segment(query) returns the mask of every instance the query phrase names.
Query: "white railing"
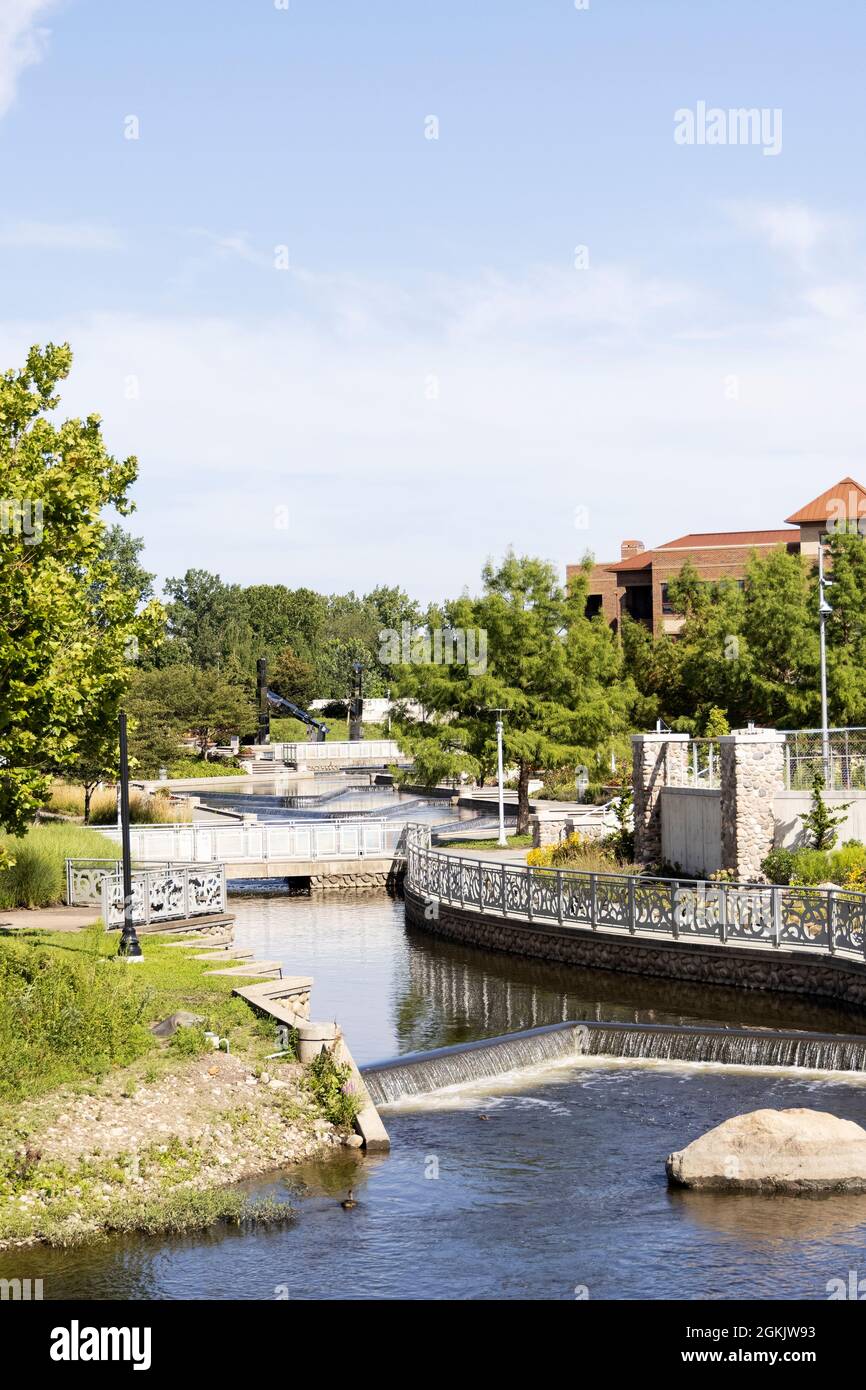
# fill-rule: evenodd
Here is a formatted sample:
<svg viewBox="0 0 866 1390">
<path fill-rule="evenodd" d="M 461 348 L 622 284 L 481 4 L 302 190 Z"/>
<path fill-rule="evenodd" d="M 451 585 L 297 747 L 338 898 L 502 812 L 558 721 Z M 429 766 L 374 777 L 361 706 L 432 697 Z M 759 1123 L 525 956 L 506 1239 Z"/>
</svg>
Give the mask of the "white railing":
<svg viewBox="0 0 866 1390">
<path fill-rule="evenodd" d="M 255 825 L 196 823 L 131 826 L 131 854 L 137 859 L 179 862 L 302 861 L 391 856 L 404 826 L 381 818 L 352 820 L 302 820 L 268 821 Z M 112 839 L 119 840 L 119 832 L 115 826 L 102 830 Z"/>
<path fill-rule="evenodd" d="M 721 784 L 720 769 L 721 771 L 720 745 L 717 739 L 693 739 L 684 745 L 682 764 L 678 758 L 672 759 L 672 765 L 666 770 L 666 785 L 719 790 Z"/>
<path fill-rule="evenodd" d="M 132 870 L 132 922 L 138 926 L 218 914 L 226 912 L 226 880 L 224 864 L 212 863 L 155 865 Z M 99 907 L 103 922 L 110 928 L 122 926 L 124 919 L 124 900 L 122 872 L 117 860 L 66 860 L 67 902 L 71 905 Z"/>
<path fill-rule="evenodd" d="M 328 741 L 319 743 L 297 742 L 276 743 L 272 745 L 276 759 L 299 764 L 307 764 L 321 762 L 337 762 L 343 764 L 374 762 L 384 765 L 404 760 L 396 740 L 360 740 L 356 741 Z"/>
</svg>

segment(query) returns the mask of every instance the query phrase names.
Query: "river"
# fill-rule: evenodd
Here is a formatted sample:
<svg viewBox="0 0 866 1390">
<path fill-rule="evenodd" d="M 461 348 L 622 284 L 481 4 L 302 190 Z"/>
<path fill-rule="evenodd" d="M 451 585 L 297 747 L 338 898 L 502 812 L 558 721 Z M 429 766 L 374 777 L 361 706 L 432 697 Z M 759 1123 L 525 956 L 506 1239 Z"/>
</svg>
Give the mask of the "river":
<svg viewBox="0 0 866 1390">
<path fill-rule="evenodd" d="M 30 1251 L 15 1258 L 15 1274 L 43 1278 L 47 1297 L 155 1299 L 577 1299 L 825 1299 L 828 1283 L 865 1264 L 866 1198 L 833 1197 L 817 1200 L 670 1192 L 663 1172 L 666 1155 L 730 1115 L 762 1106 L 818 1108 L 866 1124 L 866 1082 L 734 1069 L 586 1062 L 509 1078 L 385 1113 L 393 1148 L 388 1157 L 361 1159 L 353 1152 L 251 1185 L 255 1193 L 289 1193 L 299 1209 L 295 1223 L 269 1231 L 224 1231 L 178 1240 L 123 1239 L 71 1251 Z M 837 1011 L 783 999 L 561 968 L 451 945 L 404 925 L 401 902 L 372 893 L 234 899 L 237 943 L 315 977 L 313 1016 L 340 1020 L 358 1062 L 582 1016 L 643 1021 L 701 1021 L 862 1032 L 865 1024 Z M 359 1205 L 347 1212 L 339 1204 L 351 1184 Z"/>
</svg>

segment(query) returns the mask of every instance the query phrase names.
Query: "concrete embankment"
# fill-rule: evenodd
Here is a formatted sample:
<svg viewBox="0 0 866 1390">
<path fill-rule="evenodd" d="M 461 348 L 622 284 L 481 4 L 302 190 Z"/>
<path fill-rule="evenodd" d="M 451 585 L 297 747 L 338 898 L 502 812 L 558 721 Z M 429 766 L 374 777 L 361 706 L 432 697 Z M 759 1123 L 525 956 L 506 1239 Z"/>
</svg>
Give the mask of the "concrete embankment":
<svg viewBox="0 0 866 1390">
<path fill-rule="evenodd" d="M 390 1150 L 389 1136 L 339 1026 L 329 1022 L 321 1023 L 309 1019 L 312 977 L 297 976 L 239 987 L 234 992 L 259 1011 L 273 1018 L 275 1022 L 297 1030 L 300 1061 L 308 1063 L 324 1048 L 331 1051 L 336 1061 L 349 1067 L 353 1087 L 361 1103 L 355 1122 L 355 1128 L 368 1152 Z"/>
</svg>

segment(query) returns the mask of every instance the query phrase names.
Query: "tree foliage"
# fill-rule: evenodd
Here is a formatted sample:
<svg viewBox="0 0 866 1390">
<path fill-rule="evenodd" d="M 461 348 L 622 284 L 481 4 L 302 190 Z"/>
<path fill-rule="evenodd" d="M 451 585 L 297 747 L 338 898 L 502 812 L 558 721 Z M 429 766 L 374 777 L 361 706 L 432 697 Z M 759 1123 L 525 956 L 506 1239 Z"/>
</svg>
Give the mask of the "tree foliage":
<svg viewBox="0 0 866 1390">
<path fill-rule="evenodd" d="M 624 742 L 638 696 L 631 680 L 623 675 L 621 649 L 604 621 L 585 617 L 587 577 L 584 571 L 564 591 L 553 568 L 542 560 L 508 553 L 500 566 L 485 565 L 482 596 L 457 598 L 444 606 L 442 621 L 446 631 L 463 634 L 467 652 L 470 632 L 486 634 L 486 662 L 421 660 L 396 667 L 393 679 L 399 695 L 419 702 L 431 715 L 421 724 L 402 714 L 399 721 L 405 743 L 427 780 L 464 771 L 489 773 L 496 764 L 495 710 L 503 708 L 505 762 L 518 773 L 518 834 L 528 828 L 530 775 L 542 769 L 578 763 L 593 771 L 607 765 L 611 748 Z M 435 652 L 428 629 L 427 642 Z"/>
<path fill-rule="evenodd" d="M 147 648 L 158 640 L 164 617 L 159 603 L 141 605 L 148 589 L 121 556 L 100 515 L 110 505 L 123 516 L 131 510 L 129 492 L 138 471 L 134 456 L 118 461 L 105 449 L 98 415 L 58 421 L 54 414 L 59 404 L 58 386 L 69 374 L 72 358 L 69 346 L 31 347 L 24 366 L 0 375 L 0 687 L 0 826 L 21 835 L 45 798 L 51 774 L 68 774 L 103 741 L 95 762 L 106 765 L 108 742 L 130 674 L 130 652 Z"/>
</svg>

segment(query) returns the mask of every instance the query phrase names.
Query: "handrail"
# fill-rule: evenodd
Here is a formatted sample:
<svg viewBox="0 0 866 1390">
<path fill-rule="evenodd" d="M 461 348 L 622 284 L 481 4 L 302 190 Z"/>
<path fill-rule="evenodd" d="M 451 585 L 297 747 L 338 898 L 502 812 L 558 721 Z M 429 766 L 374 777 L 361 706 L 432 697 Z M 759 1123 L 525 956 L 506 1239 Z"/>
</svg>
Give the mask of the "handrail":
<svg viewBox="0 0 866 1390">
<path fill-rule="evenodd" d="M 163 857 L 175 863 L 215 861 L 303 861 L 387 857 L 392 851 L 401 827 L 387 818 L 362 816 L 328 819 L 309 816 L 305 818 L 264 820 L 252 825 L 197 822 L 132 826 L 131 833 L 132 853 L 140 859 L 163 851 Z M 110 838 L 119 837 L 115 827 Z"/>
<path fill-rule="evenodd" d="M 866 957 L 866 894 L 842 888 L 789 887 L 748 883 L 682 880 L 672 878 L 534 867 L 463 856 L 430 848 L 425 826 L 407 826 L 406 887 L 431 901 L 437 900 L 520 922 L 542 921 L 598 931 L 721 945 L 755 944 L 774 948 L 796 948 L 862 960 Z"/>
</svg>

